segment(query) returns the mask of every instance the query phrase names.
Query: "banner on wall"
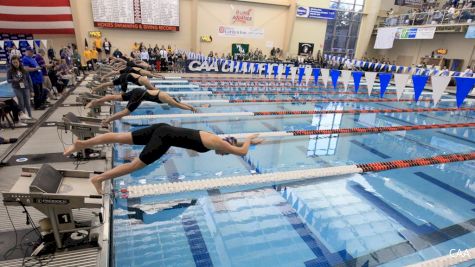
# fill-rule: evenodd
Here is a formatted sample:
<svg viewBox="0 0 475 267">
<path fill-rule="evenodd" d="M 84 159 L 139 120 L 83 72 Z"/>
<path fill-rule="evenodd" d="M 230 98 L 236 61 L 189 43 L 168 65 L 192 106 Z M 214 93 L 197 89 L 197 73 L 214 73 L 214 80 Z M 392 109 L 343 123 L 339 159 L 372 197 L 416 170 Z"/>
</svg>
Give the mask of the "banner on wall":
<svg viewBox="0 0 475 267">
<path fill-rule="evenodd" d="M 231 24 L 236 25 L 252 26 L 253 24 L 253 17 L 254 9 L 246 6 L 231 5 Z"/>
<path fill-rule="evenodd" d="M 247 54 L 249 51 L 249 44 L 239 44 L 235 43 L 233 44 L 232 45 L 232 56 L 234 57 L 235 54 Z"/>
<path fill-rule="evenodd" d="M 296 12 L 296 16 L 299 17 L 305 18 L 320 19 L 335 19 L 336 15 L 336 11 L 331 9 L 318 8 L 314 7 L 302 6 L 298 6 Z"/>
<path fill-rule="evenodd" d="M 219 26 L 218 29 L 218 35 L 222 37 L 230 37 L 251 38 L 256 38 L 254 39 L 263 38 L 264 36 L 264 30 L 265 29 L 256 27 L 240 26 Z"/>
<path fill-rule="evenodd" d="M 299 43 L 298 50 L 298 55 L 303 56 L 309 56 L 313 54 L 314 47 L 314 43 Z"/>
<path fill-rule="evenodd" d="M 475 25 L 470 25 L 472 26 L 469 26 L 466 33 L 465 38 L 470 39 L 474 39 L 475 37 Z"/>
<path fill-rule="evenodd" d="M 389 49 L 393 47 L 394 41 L 396 37 L 397 31 L 398 33 L 398 28 L 378 28 L 377 32 L 376 41 L 375 39 L 374 49 Z"/>
<path fill-rule="evenodd" d="M 436 29 L 436 27 L 429 27 L 423 28 L 425 27 L 422 27 L 418 28 L 399 28 L 396 34 L 396 39 L 433 39 Z"/>
</svg>

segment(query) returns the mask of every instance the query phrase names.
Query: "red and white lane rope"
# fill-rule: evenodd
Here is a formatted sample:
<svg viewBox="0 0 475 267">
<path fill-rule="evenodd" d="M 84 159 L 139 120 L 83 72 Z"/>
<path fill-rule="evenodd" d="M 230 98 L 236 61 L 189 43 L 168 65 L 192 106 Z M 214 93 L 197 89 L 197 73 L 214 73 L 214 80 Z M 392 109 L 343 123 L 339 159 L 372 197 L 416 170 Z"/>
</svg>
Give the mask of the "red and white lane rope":
<svg viewBox="0 0 475 267">
<path fill-rule="evenodd" d="M 185 192 L 206 190 L 225 187 L 242 186 L 257 184 L 280 183 L 284 182 L 299 181 L 336 176 L 354 174 L 368 172 L 375 172 L 395 169 L 438 164 L 471 160 L 475 160 L 475 152 L 460 154 L 439 155 L 434 157 L 390 161 L 388 162 L 376 162 L 365 164 L 359 164 L 343 166 L 292 171 L 227 177 L 223 178 L 218 178 L 165 183 L 130 186 L 121 190 L 123 197 L 135 198 L 150 195 L 159 195 Z"/>
<path fill-rule="evenodd" d="M 468 111 L 475 111 L 475 108 L 416 108 L 412 109 L 408 108 L 409 109 L 383 109 L 339 110 L 318 110 L 296 111 L 273 111 L 251 112 L 234 112 L 212 113 L 197 113 L 169 114 L 143 115 L 127 116 L 123 118 L 127 120 L 152 119 L 170 118 L 203 117 L 229 117 L 227 116 L 236 117 L 263 116 L 274 116 L 297 115 L 305 115 L 328 114 L 352 114 L 375 113 L 389 113 L 430 112 L 445 112 Z"/>
</svg>

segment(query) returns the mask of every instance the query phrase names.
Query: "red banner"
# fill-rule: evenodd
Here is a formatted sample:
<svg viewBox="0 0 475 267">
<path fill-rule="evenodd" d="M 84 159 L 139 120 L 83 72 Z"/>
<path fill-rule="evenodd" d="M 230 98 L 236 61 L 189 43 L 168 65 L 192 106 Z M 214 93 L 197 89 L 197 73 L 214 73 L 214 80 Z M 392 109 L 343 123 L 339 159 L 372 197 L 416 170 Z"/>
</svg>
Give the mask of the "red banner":
<svg viewBox="0 0 475 267">
<path fill-rule="evenodd" d="M 148 25 L 136 23 L 124 23 L 102 22 L 94 22 L 94 26 L 97 27 L 110 28 L 131 29 L 143 30 L 164 31 L 179 31 L 179 26 L 156 25 Z"/>
</svg>

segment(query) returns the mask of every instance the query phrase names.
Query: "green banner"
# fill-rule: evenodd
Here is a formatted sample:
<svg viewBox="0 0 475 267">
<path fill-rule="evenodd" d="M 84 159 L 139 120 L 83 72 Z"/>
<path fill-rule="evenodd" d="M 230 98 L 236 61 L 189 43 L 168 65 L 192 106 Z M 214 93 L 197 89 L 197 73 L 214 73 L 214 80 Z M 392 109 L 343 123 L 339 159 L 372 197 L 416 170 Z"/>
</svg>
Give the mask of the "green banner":
<svg viewBox="0 0 475 267">
<path fill-rule="evenodd" d="M 232 44 L 232 56 L 234 57 L 235 54 L 247 54 L 249 51 L 249 44 L 238 44 L 234 43 L 236 44 Z"/>
</svg>

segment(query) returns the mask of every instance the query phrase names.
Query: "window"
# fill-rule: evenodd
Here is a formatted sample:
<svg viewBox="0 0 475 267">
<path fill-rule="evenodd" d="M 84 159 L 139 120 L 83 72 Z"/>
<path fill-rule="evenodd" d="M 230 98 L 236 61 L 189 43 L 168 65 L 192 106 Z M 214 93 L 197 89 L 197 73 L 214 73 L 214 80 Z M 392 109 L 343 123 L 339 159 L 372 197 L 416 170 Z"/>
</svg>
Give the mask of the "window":
<svg viewBox="0 0 475 267">
<path fill-rule="evenodd" d="M 356 46 L 356 40 L 357 40 L 362 17 L 360 13 L 363 9 L 364 4 L 364 0 L 331 0 L 330 4 L 330 8 L 338 10 L 335 20 L 329 20 L 327 24 L 326 36 L 324 46 L 324 53 L 350 57 L 350 58 L 354 57 L 354 53 Z"/>
</svg>

